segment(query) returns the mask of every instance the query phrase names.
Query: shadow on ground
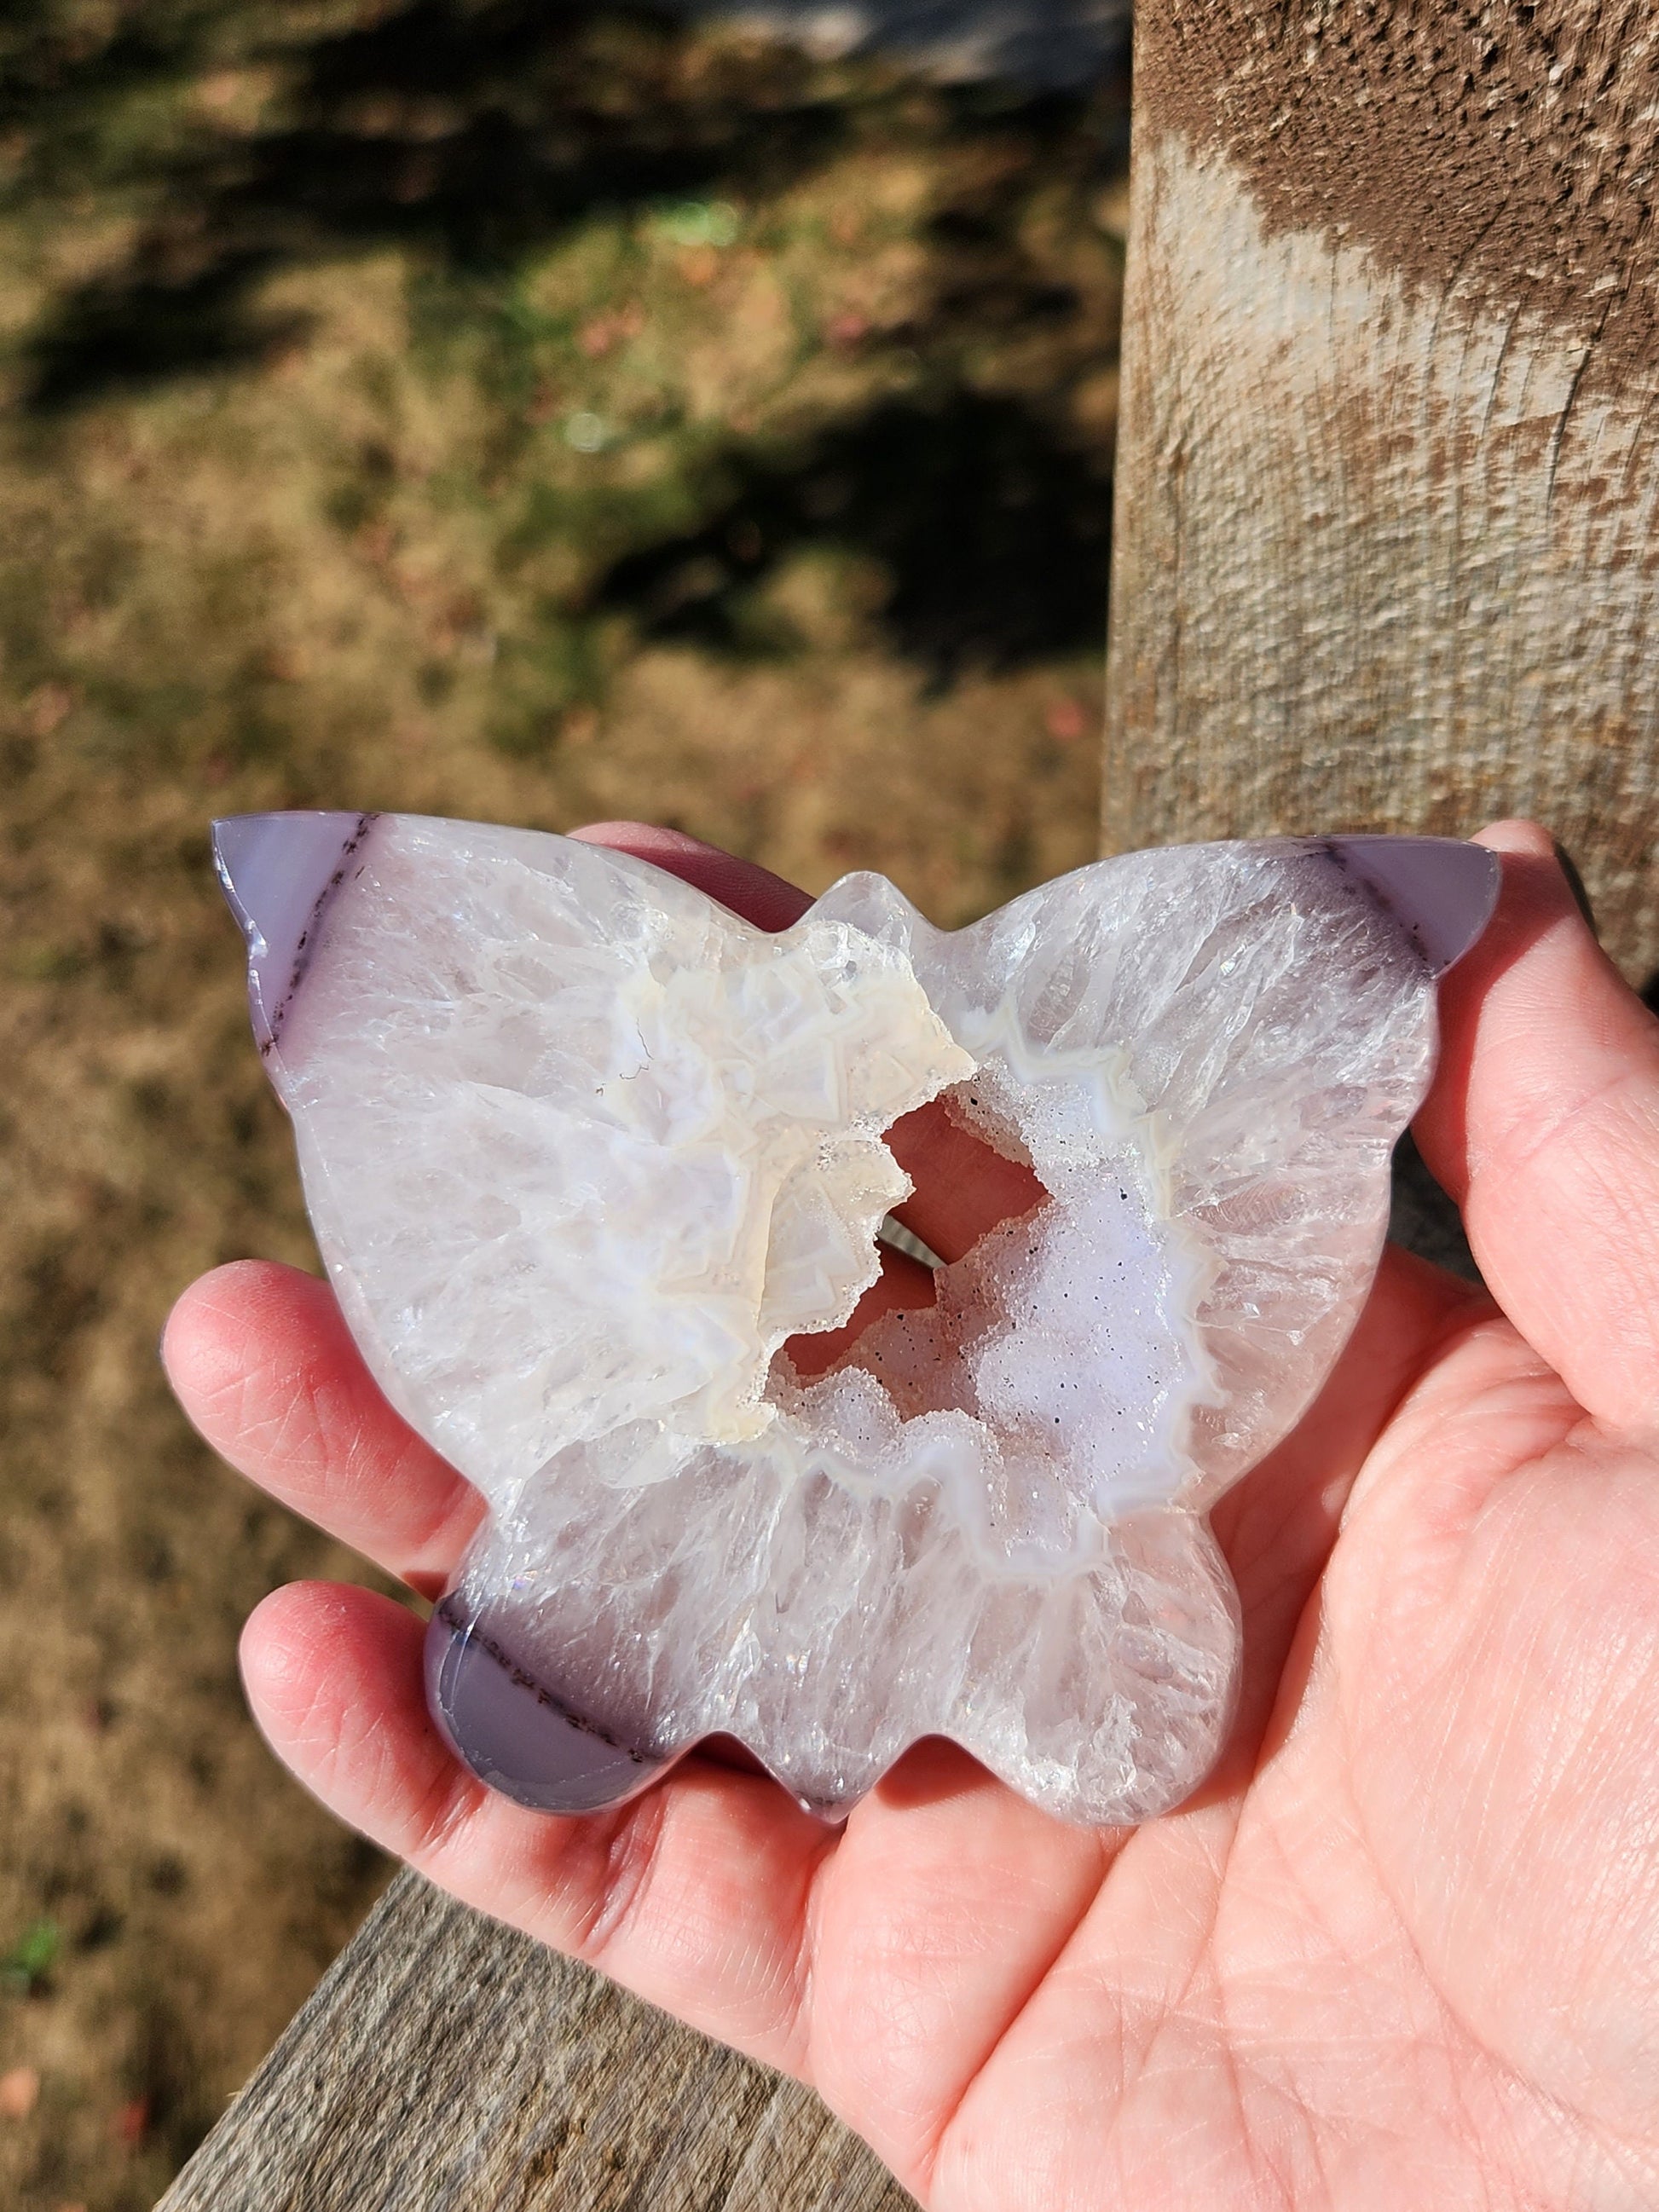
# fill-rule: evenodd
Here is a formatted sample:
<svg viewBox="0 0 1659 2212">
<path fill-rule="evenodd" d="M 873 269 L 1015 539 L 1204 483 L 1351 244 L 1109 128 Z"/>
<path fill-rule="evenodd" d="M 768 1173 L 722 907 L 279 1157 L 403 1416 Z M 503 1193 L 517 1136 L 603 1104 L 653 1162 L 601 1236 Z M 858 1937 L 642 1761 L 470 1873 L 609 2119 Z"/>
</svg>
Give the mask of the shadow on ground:
<svg viewBox="0 0 1659 2212">
<path fill-rule="evenodd" d="M 720 68 L 673 22 L 648 11 L 537 0 L 414 0 L 362 27 L 301 40 L 256 35 L 243 42 L 243 59 L 282 69 L 289 77 L 277 121 L 248 133 L 198 112 L 130 159 L 134 179 L 156 193 L 159 209 L 124 265 L 76 292 L 34 343 L 33 404 L 59 407 L 106 387 L 258 353 L 285 334 L 248 316 L 249 289 L 277 266 L 385 245 L 421 246 L 464 269 L 500 269 L 592 210 L 744 182 L 761 188 L 824 155 L 843 127 L 843 111 L 806 58 L 781 47 L 737 49 Z M 41 44 L 31 100 L 15 86 L 9 106 L 25 128 L 32 110 L 56 127 L 55 173 L 69 119 L 84 118 L 80 139 L 108 131 L 113 111 L 159 94 L 201 58 L 208 15 L 181 17 L 173 38 L 135 25 L 96 55 Z"/>
<path fill-rule="evenodd" d="M 827 432 L 783 465 L 765 459 L 732 461 L 732 489 L 697 531 L 645 548 L 616 562 L 599 585 L 596 605 L 633 609 L 647 636 L 680 640 L 731 654 L 787 648 L 767 625 L 763 587 L 793 555 L 827 542 L 875 557 L 888 584 L 879 614 L 893 647 L 927 668 L 934 685 L 948 683 L 967 664 L 1001 670 L 1085 648 L 1098 638 L 1107 589 L 1110 494 L 1104 475 L 1090 475 L 1038 411 L 1015 400 L 952 389 L 936 398 L 890 401 Z"/>
<path fill-rule="evenodd" d="M 27 341 L 21 397 L 45 420 L 113 394 L 269 358 L 304 338 L 295 316 L 261 306 L 260 288 L 285 270 L 397 247 L 446 279 L 505 289 L 525 260 L 583 221 L 701 194 L 761 203 L 872 137 L 996 149 L 996 159 L 933 216 L 923 309 L 904 325 L 851 341 L 903 352 L 911 386 L 789 440 L 732 435 L 697 465 L 708 497 L 694 526 L 631 545 L 572 598 L 591 612 L 631 611 L 649 636 L 683 638 L 732 655 L 787 647 L 787 632 L 752 614 L 754 591 L 789 553 L 825 545 L 881 564 L 878 619 L 889 643 L 946 684 L 969 665 L 1003 668 L 1099 642 L 1109 551 L 1109 436 L 1079 433 L 1064 401 L 1088 361 L 1086 302 L 1030 240 L 1035 208 L 1050 240 L 1121 173 L 1127 146 L 1127 82 L 1121 65 L 1082 91 L 920 88 L 880 64 L 826 64 L 787 46 L 736 37 L 710 41 L 672 15 L 564 0 L 411 0 L 368 21 L 307 34 L 293 10 L 195 6 L 125 17 L 100 47 L 78 25 L 14 34 L 0 125 L 24 150 L 11 189 L 14 202 L 101 181 L 143 210 L 116 263 L 62 292 Z M 1026 349 L 1023 376 L 984 379 L 987 343 Z M 249 121 L 236 88 L 261 79 L 280 84 Z"/>
</svg>

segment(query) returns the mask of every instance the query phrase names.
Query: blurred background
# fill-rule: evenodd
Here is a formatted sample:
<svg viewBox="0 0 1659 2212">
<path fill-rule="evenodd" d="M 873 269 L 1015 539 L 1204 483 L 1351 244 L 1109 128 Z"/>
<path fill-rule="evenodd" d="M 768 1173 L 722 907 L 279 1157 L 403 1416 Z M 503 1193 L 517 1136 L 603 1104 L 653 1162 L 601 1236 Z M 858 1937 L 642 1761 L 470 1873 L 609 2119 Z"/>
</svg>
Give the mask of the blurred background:
<svg viewBox="0 0 1659 2212">
<path fill-rule="evenodd" d="M 958 924 L 1094 854 L 1127 121 L 1125 14 L 1115 0 L 765 7 L 744 22 L 553 0 L 31 0 L 0 27 L 0 732 L 5 915 L 0 1059 L 5 1481 L 0 1809 L 0 2203 L 29 2212 L 149 2207 L 358 1921 L 387 1871 L 280 1774 L 245 1718 L 233 1664 L 239 1621 L 280 1580 L 369 1571 L 248 1492 L 192 1441 L 161 1389 L 155 1346 L 171 1297 L 201 1268 L 250 1252 L 313 1264 L 283 1124 L 248 1038 L 239 943 L 211 879 L 206 826 L 213 813 L 289 805 L 442 811 L 553 828 L 636 814 L 718 840 L 818 890 L 851 866 L 886 871 L 939 922 Z"/>
</svg>

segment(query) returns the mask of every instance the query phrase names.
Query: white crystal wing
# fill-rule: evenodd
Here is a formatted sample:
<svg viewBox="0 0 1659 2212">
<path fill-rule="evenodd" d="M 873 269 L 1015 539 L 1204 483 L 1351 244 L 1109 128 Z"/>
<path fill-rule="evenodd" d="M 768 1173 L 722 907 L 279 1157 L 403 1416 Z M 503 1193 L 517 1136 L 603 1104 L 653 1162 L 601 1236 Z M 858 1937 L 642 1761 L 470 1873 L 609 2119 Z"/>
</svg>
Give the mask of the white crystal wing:
<svg viewBox="0 0 1659 2212">
<path fill-rule="evenodd" d="M 690 886 L 630 858 L 551 835 L 381 815 L 356 828 L 349 862 L 313 915 L 295 984 L 275 1009 L 268 1063 L 293 1116 L 308 1204 L 323 1254 L 359 1343 L 392 1402 L 495 1502 L 563 1447 L 641 1419 L 735 1440 L 770 1420 L 762 1396 L 771 1353 L 794 1327 L 842 1321 L 878 1269 L 873 1227 L 908 1188 L 878 1133 L 967 1066 L 900 961 L 840 924 L 805 922 L 781 938 L 758 932 Z"/>
<path fill-rule="evenodd" d="M 1351 854 L 1370 841 L 1280 841 L 1183 848 L 1126 855 L 1041 887 L 964 935 L 961 988 L 1013 1005 L 1032 1044 L 1050 1056 L 1117 1051 L 1121 1093 L 1137 1102 L 1161 1210 L 1178 1224 L 1204 1274 L 1194 1316 L 1210 1377 L 1190 1406 L 1185 1445 L 1195 1471 L 1183 1500 L 1204 1504 L 1258 1460 L 1294 1424 L 1327 1375 L 1366 1296 L 1386 1231 L 1390 1151 L 1426 1090 L 1436 1052 L 1435 964 Z M 1474 879 L 1485 883 L 1486 856 L 1453 846 L 1441 853 Z M 975 1032 L 945 1006 L 958 1035 Z"/>
</svg>

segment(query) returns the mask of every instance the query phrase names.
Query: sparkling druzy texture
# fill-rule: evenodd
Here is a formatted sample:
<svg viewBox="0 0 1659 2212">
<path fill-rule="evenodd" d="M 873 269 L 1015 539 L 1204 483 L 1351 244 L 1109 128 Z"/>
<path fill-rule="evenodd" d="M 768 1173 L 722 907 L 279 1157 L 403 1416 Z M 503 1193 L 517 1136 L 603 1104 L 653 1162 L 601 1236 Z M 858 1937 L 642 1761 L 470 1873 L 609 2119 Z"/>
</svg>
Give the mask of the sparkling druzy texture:
<svg viewBox="0 0 1659 2212">
<path fill-rule="evenodd" d="M 1284 841 L 1144 852 L 1083 868 L 954 934 L 936 931 L 882 878 L 852 875 L 775 936 L 640 860 L 544 834 L 402 816 L 244 817 L 217 827 L 220 872 L 249 939 L 254 1029 L 290 1115 L 318 1241 L 353 1332 L 386 1396 L 484 1494 L 490 1520 L 434 1619 L 428 1653 L 434 1711 L 475 1770 L 526 1803 L 571 1811 L 616 1802 L 710 1733 L 738 1737 L 805 1805 L 844 1812 L 916 1738 L 945 1734 L 1039 1804 L 1083 1822 L 1138 1821 L 1176 1803 L 1204 1776 L 1227 1725 L 1238 1662 L 1237 1608 L 1205 1513 L 1296 1421 L 1329 1370 L 1369 1288 L 1387 1221 L 1389 1149 L 1425 1090 L 1436 1048 L 1435 975 L 1480 933 L 1496 893 L 1496 861 L 1481 848 L 1434 840 Z M 787 1340 L 842 1324 L 878 1271 L 878 1227 L 910 1187 L 881 1138 L 895 1119 L 934 1098 L 1039 1180 L 1047 1199 L 936 1273 L 933 1307 L 884 1316 L 817 1380 L 795 1371 Z"/>
</svg>

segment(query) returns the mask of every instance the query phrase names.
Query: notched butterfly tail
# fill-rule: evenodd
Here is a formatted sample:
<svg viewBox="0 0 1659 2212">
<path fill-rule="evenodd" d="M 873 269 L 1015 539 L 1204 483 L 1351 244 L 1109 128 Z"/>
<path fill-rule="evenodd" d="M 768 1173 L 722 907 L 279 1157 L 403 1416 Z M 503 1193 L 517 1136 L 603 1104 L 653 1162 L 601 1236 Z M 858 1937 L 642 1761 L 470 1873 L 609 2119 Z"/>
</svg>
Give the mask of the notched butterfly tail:
<svg viewBox="0 0 1659 2212">
<path fill-rule="evenodd" d="M 249 1006 L 258 1048 L 268 1059 L 274 1051 L 319 938 L 331 900 L 360 860 L 375 815 L 338 811 L 291 811 L 222 818 L 213 824 L 214 861 L 228 901 L 249 946 Z"/>
<path fill-rule="evenodd" d="M 1497 854 L 1484 847 L 1450 839 L 1364 835 L 1325 840 L 1325 849 L 1343 871 L 1362 881 L 1377 903 L 1419 951 L 1433 975 L 1442 975 L 1474 945 L 1492 916 L 1501 884 L 1501 866 Z"/>
<path fill-rule="evenodd" d="M 568 1815 L 592 1812 L 621 1802 L 653 1781 L 666 1763 L 623 1743 L 581 1717 L 514 1659 L 487 1606 L 477 1606 L 459 1585 L 439 1604 L 428 1627 L 424 1662 L 428 1707 L 458 1758 L 485 1784 L 531 1809 Z"/>
</svg>

